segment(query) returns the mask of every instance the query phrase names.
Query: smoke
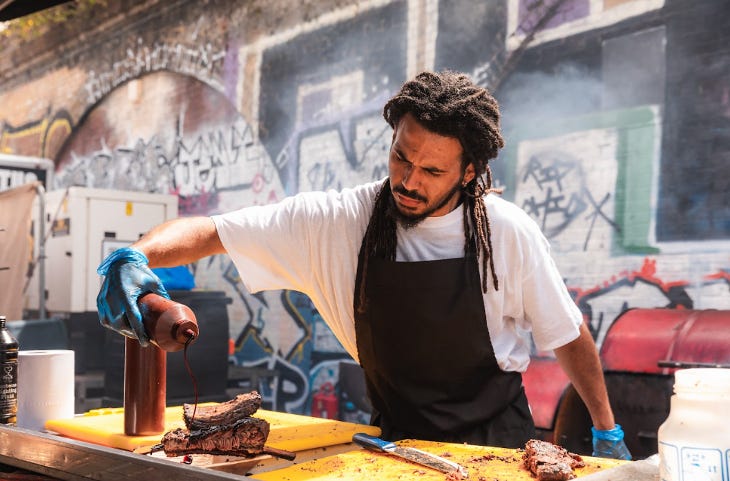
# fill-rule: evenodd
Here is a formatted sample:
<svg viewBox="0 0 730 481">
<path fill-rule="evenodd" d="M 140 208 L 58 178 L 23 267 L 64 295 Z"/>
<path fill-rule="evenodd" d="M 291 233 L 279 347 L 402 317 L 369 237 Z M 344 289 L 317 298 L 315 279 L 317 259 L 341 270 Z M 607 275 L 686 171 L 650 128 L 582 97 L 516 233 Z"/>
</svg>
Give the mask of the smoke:
<svg viewBox="0 0 730 481">
<path fill-rule="evenodd" d="M 516 73 L 510 76 L 497 93 L 501 108 L 504 129 L 507 130 L 511 127 L 528 125 L 538 121 L 542 122 L 594 112 L 600 110 L 603 87 L 601 80 L 590 74 L 585 67 L 574 64 L 561 64 L 551 73 L 540 72 Z"/>
</svg>

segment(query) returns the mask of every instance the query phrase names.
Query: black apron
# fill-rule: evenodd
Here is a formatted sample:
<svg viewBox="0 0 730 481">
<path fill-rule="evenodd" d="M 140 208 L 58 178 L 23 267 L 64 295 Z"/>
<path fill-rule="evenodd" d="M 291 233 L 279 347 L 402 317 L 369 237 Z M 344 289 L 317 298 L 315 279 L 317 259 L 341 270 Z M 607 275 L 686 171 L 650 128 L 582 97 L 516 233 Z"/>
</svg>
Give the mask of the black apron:
<svg viewBox="0 0 730 481">
<path fill-rule="evenodd" d="M 474 243 L 464 258 L 417 262 L 395 262 L 371 257 L 368 261 L 365 310 L 359 313 L 359 295 L 362 278 L 363 248 L 359 257 L 355 291 L 355 320 L 357 348 L 373 410 L 372 424 L 381 426 L 383 439 L 395 440 L 408 438 L 518 448 L 535 435 L 534 425 L 522 384 L 521 373 L 502 371 L 497 364 L 487 326 L 476 253 Z"/>
</svg>

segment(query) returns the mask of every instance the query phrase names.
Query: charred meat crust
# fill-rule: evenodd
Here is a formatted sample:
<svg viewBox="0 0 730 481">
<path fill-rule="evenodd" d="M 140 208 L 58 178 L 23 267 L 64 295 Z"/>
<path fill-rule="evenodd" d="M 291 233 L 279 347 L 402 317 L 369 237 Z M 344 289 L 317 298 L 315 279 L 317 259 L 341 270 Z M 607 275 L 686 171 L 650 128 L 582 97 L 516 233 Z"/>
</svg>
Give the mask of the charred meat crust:
<svg viewBox="0 0 730 481">
<path fill-rule="evenodd" d="M 183 418 L 188 430 L 193 431 L 223 425 L 230 425 L 241 419 L 253 414 L 262 406 L 262 399 L 259 393 L 255 391 L 238 395 L 230 400 L 219 404 L 206 406 L 197 406 L 187 403 L 183 405 Z"/>
</svg>

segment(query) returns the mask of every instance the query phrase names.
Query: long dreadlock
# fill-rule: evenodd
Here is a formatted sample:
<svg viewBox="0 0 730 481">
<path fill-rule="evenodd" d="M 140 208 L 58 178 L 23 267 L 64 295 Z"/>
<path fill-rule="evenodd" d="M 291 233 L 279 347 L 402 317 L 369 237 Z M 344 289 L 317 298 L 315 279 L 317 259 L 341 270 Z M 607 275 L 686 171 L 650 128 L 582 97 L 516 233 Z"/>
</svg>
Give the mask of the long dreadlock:
<svg viewBox="0 0 730 481">
<path fill-rule="evenodd" d="M 466 75 L 448 71 L 436 72 L 424 72 L 404 84 L 399 92 L 385 104 L 382 115 L 392 128 L 396 127 L 403 116 L 409 113 L 428 130 L 443 136 L 458 138 L 463 150 L 462 173 L 471 162 L 477 175 L 461 189 L 464 194 L 464 213 L 465 251 L 474 235 L 471 229 L 473 224 L 477 240 L 477 254 L 481 255 L 483 262 L 482 291 L 487 292 L 487 274 L 489 268 L 495 289 L 499 289 L 492 253 L 491 230 L 484 199 L 488 193 L 502 191 L 492 188 L 492 176 L 488 163 L 504 145 L 500 130 L 500 115 L 498 103 L 487 90 L 473 83 Z M 372 256 L 389 260 L 395 260 L 397 242 L 396 235 L 396 221 L 389 209 L 392 199 L 389 179 L 376 196 L 373 212 L 366 231 L 363 246 L 362 280 L 359 295 L 359 304 L 361 311 L 366 306 L 365 287 L 367 276 L 368 259 Z"/>
</svg>

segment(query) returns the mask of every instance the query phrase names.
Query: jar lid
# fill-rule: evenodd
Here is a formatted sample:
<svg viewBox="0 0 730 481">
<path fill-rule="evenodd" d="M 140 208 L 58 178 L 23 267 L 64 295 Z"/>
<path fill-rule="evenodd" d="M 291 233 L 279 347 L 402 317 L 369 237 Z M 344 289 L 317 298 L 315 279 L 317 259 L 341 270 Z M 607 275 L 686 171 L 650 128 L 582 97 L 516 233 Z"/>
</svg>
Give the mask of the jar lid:
<svg viewBox="0 0 730 481">
<path fill-rule="evenodd" d="M 720 395 L 724 394 L 730 396 L 730 369 L 724 368 L 692 368 L 688 369 L 676 370 L 675 375 L 674 392 L 678 394 L 711 394 Z"/>
</svg>

